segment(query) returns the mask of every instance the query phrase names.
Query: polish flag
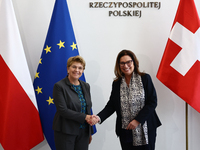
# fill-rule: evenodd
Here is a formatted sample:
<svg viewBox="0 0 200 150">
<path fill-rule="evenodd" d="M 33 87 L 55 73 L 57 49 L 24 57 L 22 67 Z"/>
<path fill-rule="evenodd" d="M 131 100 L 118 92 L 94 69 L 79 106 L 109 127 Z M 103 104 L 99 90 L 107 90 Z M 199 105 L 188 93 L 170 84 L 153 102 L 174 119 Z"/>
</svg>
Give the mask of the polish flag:
<svg viewBox="0 0 200 150">
<path fill-rule="evenodd" d="M 157 77 L 160 81 L 186 102 L 196 110 L 200 113 L 200 53 L 200 22 L 196 7 L 194 1 L 195 0 L 180 0 L 178 8 L 174 21 L 169 38 L 158 70 Z"/>
<path fill-rule="evenodd" d="M 29 150 L 44 140 L 42 129 L 37 106 L 36 101 L 34 90 L 26 60 L 18 27 L 13 7 L 11 0 L 1 0 L 0 7 L 0 142 L 2 146 L 5 150 Z"/>
</svg>

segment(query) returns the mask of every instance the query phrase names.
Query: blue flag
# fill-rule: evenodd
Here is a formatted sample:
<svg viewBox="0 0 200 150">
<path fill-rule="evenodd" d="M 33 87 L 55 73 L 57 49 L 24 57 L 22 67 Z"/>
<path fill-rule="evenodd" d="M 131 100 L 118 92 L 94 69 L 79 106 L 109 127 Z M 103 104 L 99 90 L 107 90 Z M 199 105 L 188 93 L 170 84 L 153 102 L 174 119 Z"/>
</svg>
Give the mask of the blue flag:
<svg viewBox="0 0 200 150">
<path fill-rule="evenodd" d="M 56 0 L 52 16 L 44 46 L 41 57 L 35 77 L 34 82 L 34 86 L 40 117 L 44 134 L 48 143 L 52 150 L 55 150 L 54 136 L 54 132 L 52 129 L 53 120 L 56 110 L 52 94 L 53 92 L 53 87 L 55 83 L 67 76 L 67 69 L 66 67 L 68 58 L 70 57 L 79 55 L 78 49 L 74 34 L 70 17 L 66 0 Z M 79 79 L 85 81 L 84 74 Z M 97 127 L 93 126 L 94 132 L 96 132 L 96 128 Z"/>
</svg>

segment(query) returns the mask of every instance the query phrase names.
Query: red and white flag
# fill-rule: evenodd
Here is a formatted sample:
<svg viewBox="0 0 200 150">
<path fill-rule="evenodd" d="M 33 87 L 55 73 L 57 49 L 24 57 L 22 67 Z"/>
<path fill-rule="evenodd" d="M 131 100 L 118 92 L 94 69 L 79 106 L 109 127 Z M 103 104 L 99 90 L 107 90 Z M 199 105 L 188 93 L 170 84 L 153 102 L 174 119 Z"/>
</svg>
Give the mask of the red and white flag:
<svg viewBox="0 0 200 150">
<path fill-rule="evenodd" d="M 195 0 L 180 0 L 178 8 L 167 44 L 158 70 L 157 77 L 160 81 L 170 89 L 191 106 L 200 113 L 200 22 L 196 7 L 194 1 Z"/>
<path fill-rule="evenodd" d="M 44 140 L 41 124 L 40 120 L 34 91 L 27 63 L 25 56 L 21 39 L 13 7 L 11 0 L 1 0 L 0 7 L 0 142 L 2 146 L 5 150 L 29 150 Z"/>
</svg>

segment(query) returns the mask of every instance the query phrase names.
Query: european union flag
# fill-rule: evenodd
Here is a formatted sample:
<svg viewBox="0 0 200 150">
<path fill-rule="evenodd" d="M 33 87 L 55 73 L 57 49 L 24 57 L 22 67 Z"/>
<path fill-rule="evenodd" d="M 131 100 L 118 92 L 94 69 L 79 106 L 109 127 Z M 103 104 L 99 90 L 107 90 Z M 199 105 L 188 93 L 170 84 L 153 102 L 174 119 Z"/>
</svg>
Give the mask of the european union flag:
<svg viewBox="0 0 200 150">
<path fill-rule="evenodd" d="M 53 92 L 53 87 L 55 83 L 64 78 L 67 74 L 67 69 L 66 67 L 68 58 L 70 57 L 79 55 L 78 49 L 74 34 L 70 17 L 66 0 L 56 0 L 49 28 L 44 46 L 41 57 L 35 77 L 34 82 L 34 87 L 36 94 L 37 102 L 41 121 L 44 134 L 48 143 L 52 150 L 55 150 L 54 136 L 54 132 L 52 129 L 53 120 L 56 110 L 54 103 L 52 94 Z M 84 75 L 82 75 L 81 80 L 85 81 Z M 92 128 L 96 131 L 95 126 Z"/>
</svg>

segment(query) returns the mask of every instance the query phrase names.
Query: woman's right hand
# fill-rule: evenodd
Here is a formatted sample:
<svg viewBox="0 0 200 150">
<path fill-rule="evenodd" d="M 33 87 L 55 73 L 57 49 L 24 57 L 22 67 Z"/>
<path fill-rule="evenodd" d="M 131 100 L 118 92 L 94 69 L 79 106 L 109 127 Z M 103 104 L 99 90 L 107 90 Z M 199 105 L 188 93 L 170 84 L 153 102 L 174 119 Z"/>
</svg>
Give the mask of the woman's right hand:
<svg viewBox="0 0 200 150">
<path fill-rule="evenodd" d="M 94 125 L 99 122 L 98 116 L 97 118 L 95 115 L 86 115 L 85 121 L 86 119 L 87 123 L 91 125 L 91 126 Z"/>
</svg>

